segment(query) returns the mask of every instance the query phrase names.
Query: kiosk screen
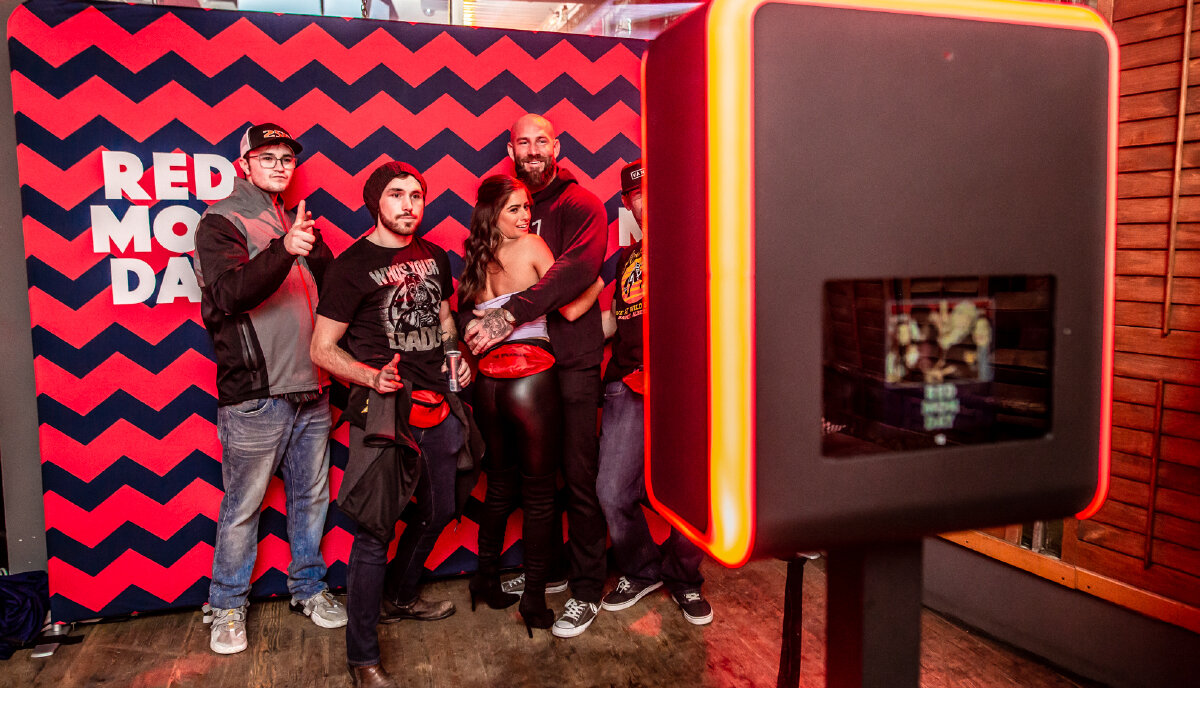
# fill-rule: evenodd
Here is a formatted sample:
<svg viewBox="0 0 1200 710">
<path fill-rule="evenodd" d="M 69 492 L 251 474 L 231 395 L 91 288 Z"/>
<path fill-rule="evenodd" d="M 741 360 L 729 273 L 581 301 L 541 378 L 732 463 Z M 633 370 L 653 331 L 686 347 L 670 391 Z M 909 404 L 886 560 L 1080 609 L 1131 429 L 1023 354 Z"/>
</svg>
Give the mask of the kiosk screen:
<svg viewBox="0 0 1200 710">
<path fill-rule="evenodd" d="M 875 279 L 826 282 L 824 291 L 822 455 L 838 457 L 1043 437 L 1051 431 L 1054 277 L 1047 275 Z"/>
</svg>

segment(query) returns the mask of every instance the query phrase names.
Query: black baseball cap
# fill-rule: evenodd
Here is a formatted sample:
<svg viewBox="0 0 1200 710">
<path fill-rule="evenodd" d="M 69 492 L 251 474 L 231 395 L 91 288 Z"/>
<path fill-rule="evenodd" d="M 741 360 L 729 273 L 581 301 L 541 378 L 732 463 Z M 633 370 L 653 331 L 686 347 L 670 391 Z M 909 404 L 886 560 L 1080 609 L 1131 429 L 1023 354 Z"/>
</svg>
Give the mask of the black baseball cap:
<svg viewBox="0 0 1200 710">
<path fill-rule="evenodd" d="M 240 143 L 240 156 L 245 157 L 250 151 L 263 146 L 280 143 L 288 145 L 296 155 L 302 152 L 302 146 L 284 129 L 275 123 L 264 123 L 252 126 L 245 132 Z"/>
<path fill-rule="evenodd" d="M 624 166 L 621 170 L 621 190 L 622 196 L 632 191 L 641 188 L 645 172 L 640 159 Z"/>
</svg>

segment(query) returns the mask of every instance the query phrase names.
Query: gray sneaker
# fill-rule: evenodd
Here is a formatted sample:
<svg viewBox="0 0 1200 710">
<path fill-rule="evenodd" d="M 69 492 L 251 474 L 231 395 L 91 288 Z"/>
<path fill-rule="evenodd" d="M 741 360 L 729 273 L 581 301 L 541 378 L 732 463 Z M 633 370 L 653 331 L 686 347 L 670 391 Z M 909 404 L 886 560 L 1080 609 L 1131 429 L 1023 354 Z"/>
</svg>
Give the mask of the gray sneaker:
<svg viewBox="0 0 1200 710">
<path fill-rule="evenodd" d="M 348 616 L 345 607 L 335 599 L 331 593 L 326 589 L 301 602 L 291 601 L 288 606 L 292 612 L 307 616 L 319 627 L 332 629 L 347 626 Z"/>
<path fill-rule="evenodd" d="M 551 630 L 554 636 L 562 638 L 571 638 L 582 634 L 594 620 L 601 608 L 595 603 L 582 602 L 572 598 L 567 601 L 562 614 L 554 623 Z"/>
<path fill-rule="evenodd" d="M 516 578 L 501 582 L 501 592 L 508 594 L 523 595 L 525 588 L 525 574 L 521 573 Z M 564 579 L 559 581 L 546 582 L 546 593 L 560 593 L 566 591 L 568 587 L 568 580 Z"/>
<path fill-rule="evenodd" d="M 245 628 L 247 606 L 231 609 L 214 608 L 205 603 L 203 622 L 211 625 L 210 647 L 213 652 L 225 655 L 237 653 L 245 650 L 248 646 Z"/>
</svg>

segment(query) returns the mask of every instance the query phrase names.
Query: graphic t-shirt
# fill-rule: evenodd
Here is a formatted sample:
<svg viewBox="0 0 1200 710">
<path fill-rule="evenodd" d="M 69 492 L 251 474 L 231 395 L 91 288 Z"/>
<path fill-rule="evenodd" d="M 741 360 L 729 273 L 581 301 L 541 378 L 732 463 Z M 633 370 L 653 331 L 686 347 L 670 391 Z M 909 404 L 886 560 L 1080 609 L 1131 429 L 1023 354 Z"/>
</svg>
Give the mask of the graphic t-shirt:
<svg viewBox="0 0 1200 710">
<path fill-rule="evenodd" d="M 347 324 L 346 348 L 355 359 L 376 368 L 386 365 L 396 353 L 400 354 L 399 372 L 402 378 L 411 379 L 416 388 L 447 392 L 447 378 L 440 370 L 444 357 L 440 337 L 439 311 L 441 302 L 450 298 L 453 288 L 448 257 L 444 250 L 416 236 L 409 245 L 399 249 L 380 246 L 363 237 L 347 248 L 327 269 L 317 314 Z"/>
<path fill-rule="evenodd" d="M 604 381 L 610 382 L 619 380 L 642 366 L 643 327 L 642 320 L 644 301 L 644 273 L 642 243 L 638 241 L 626 247 L 620 257 L 617 267 L 617 278 L 614 290 L 614 306 L 613 313 L 618 327 L 611 348 L 611 357 L 606 369 Z"/>
</svg>

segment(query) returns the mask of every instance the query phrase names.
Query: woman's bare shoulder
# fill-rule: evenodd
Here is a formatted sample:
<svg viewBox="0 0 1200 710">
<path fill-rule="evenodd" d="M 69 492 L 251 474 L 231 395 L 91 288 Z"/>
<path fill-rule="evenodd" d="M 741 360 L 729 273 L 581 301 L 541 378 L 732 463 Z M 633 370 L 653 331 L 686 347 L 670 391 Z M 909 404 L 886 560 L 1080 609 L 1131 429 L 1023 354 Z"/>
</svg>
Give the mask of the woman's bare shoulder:
<svg viewBox="0 0 1200 710">
<path fill-rule="evenodd" d="M 516 239 L 512 240 L 512 248 L 521 254 L 526 255 L 532 253 L 537 253 L 548 250 L 547 246 L 540 236 L 535 233 L 529 232 Z"/>
</svg>

